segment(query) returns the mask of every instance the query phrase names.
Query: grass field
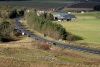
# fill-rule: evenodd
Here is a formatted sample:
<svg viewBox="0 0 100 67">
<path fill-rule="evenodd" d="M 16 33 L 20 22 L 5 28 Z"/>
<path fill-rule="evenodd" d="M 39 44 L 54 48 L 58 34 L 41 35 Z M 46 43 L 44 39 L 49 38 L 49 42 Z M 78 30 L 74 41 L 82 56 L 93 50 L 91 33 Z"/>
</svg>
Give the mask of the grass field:
<svg viewBox="0 0 100 67">
<path fill-rule="evenodd" d="M 66 66 L 71 67 L 95 67 L 93 66 L 99 67 L 100 65 L 99 66 L 100 59 L 99 55 L 91 54 L 84 52 L 80 52 L 66 49 L 62 49 L 54 46 L 50 47 L 53 49 L 49 50 L 45 50 L 38 48 L 37 48 L 39 43 L 38 43 L 34 41 L 33 42 L 31 38 L 23 38 L 19 41 L 18 41 L 7 43 L 0 43 L 0 66 L 3 67 L 41 67 L 39 66 L 44 67 L 68 67 Z"/>
<path fill-rule="evenodd" d="M 66 30 L 74 34 L 82 37 L 84 39 L 79 41 L 79 42 L 92 43 L 100 44 L 100 12 L 91 12 L 91 13 L 77 14 L 75 14 L 77 18 L 75 21 L 69 22 L 65 22 L 59 23 L 62 25 L 66 28 Z"/>
</svg>

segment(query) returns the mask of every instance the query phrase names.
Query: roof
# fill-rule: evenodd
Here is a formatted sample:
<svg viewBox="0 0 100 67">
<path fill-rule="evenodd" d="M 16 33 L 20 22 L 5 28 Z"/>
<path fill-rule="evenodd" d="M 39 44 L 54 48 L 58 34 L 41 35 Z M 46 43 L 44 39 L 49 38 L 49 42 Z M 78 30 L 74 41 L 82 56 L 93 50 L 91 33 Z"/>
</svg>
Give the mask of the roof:
<svg viewBox="0 0 100 67">
<path fill-rule="evenodd" d="M 67 19 L 76 18 L 75 15 L 70 14 L 63 12 L 56 12 L 52 13 L 54 17 L 57 17 L 59 19 Z"/>
</svg>

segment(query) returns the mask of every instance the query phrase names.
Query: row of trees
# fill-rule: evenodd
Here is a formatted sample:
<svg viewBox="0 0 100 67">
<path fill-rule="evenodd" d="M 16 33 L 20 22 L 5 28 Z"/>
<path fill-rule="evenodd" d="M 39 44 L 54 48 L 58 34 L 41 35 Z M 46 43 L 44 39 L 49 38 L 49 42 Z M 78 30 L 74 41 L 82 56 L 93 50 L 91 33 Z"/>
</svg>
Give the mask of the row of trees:
<svg viewBox="0 0 100 67">
<path fill-rule="evenodd" d="M 1 9 L 0 12 L 0 18 L 6 18 L 4 19 L 11 18 L 15 18 L 19 16 L 23 16 L 24 14 L 24 10 L 20 9 L 19 10 L 15 9 L 11 9 L 10 8 L 6 9 Z"/>
<path fill-rule="evenodd" d="M 94 10 L 99 11 L 100 11 L 100 5 L 96 5 L 94 8 Z"/>
<path fill-rule="evenodd" d="M 1 1 L 31 1 L 29 0 L 0 0 Z"/>
<path fill-rule="evenodd" d="M 27 13 L 25 19 L 26 17 L 27 23 L 31 29 L 33 29 L 41 33 L 49 36 L 56 39 L 64 39 L 65 41 L 66 37 L 70 34 L 67 32 L 66 31 L 60 24 L 58 24 L 54 23 L 47 19 L 45 18 L 47 17 L 37 16 L 37 15 L 35 11 L 33 12 Z"/>
</svg>

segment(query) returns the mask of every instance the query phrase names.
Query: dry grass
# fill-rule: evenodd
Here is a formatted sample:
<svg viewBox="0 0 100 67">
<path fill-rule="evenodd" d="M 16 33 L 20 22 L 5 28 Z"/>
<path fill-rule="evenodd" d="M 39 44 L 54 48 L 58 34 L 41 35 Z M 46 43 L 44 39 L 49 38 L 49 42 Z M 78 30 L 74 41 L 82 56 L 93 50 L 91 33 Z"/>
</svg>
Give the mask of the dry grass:
<svg viewBox="0 0 100 67">
<path fill-rule="evenodd" d="M 44 67 L 99 67 L 100 57 L 97 55 L 90 54 L 86 53 L 79 52 L 67 49 L 63 49 L 55 46 L 45 46 L 50 48 L 48 49 L 50 50 L 44 50 L 45 45 L 42 44 L 44 43 L 41 44 L 35 41 L 31 41 L 33 40 L 30 38 L 26 38 L 22 39 L 23 40 L 8 43 L 4 43 L 0 44 L 0 67 L 41 67 L 39 66 Z M 41 46 L 43 47 L 39 48 L 40 46 L 38 45 L 43 45 Z"/>
</svg>

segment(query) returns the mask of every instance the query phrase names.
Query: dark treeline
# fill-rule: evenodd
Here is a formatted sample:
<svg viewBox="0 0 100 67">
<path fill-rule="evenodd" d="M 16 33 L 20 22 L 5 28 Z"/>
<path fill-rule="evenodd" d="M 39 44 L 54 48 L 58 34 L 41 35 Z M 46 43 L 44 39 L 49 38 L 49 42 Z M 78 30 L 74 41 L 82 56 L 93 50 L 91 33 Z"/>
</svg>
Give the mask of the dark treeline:
<svg viewBox="0 0 100 67">
<path fill-rule="evenodd" d="M 100 11 L 100 5 L 96 5 L 94 8 L 94 10 L 99 11 Z"/>
<path fill-rule="evenodd" d="M 20 16 L 23 16 L 24 14 L 24 10 L 20 9 L 16 10 L 18 9 L 1 9 L 0 12 L 0 18 L 5 18 L 5 19 L 10 18 L 12 18 L 10 19 L 15 18 Z"/>
<path fill-rule="evenodd" d="M 0 0 L 1 1 L 30 1 L 28 0 Z"/>
</svg>

